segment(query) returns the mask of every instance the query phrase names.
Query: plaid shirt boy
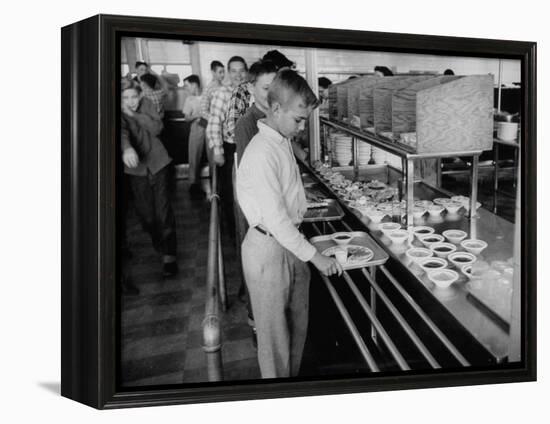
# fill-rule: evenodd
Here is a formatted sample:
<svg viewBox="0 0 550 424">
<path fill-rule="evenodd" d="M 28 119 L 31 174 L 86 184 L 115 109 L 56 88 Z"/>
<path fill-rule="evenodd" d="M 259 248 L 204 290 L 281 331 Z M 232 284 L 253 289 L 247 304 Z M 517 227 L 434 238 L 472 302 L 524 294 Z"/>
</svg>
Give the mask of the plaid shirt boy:
<svg viewBox="0 0 550 424">
<path fill-rule="evenodd" d="M 202 93 L 201 104 L 201 115 L 204 119 L 209 120 L 210 116 L 210 107 L 212 99 L 214 94 L 222 85 L 215 80 L 213 80 L 206 88 Z"/>
<path fill-rule="evenodd" d="M 253 104 L 253 97 L 249 90 L 249 83 L 244 82 L 234 89 L 231 96 L 228 113 L 226 127 L 227 125 L 227 132 L 233 143 L 234 138 L 236 123 L 245 113 L 248 108 Z"/>
<path fill-rule="evenodd" d="M 209 147 L 213 149 L 213 154 L 223 154 L 223 142 L 234 143 L 234 131 L 230 135 L 227 125 L 229 108 L 233 87 L 223 86 L 214 93 L 210 106 L 210 116 L 206 130 L 207 139 L 209 143 Z"/>
</svg>

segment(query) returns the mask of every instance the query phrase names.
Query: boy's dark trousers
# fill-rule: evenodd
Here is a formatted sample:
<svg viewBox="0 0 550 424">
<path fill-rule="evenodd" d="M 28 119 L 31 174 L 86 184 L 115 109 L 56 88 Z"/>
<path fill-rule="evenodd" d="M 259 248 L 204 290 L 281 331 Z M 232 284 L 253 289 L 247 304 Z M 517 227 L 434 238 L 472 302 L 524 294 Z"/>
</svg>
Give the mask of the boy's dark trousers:
<svg viewBox="0 0 550 424">
<path fill-rule="evenodd" d="M 128 175 L 134 198 L 134 203 L 137 213 L 146 232 L 150 234 L 155 249 L 164 256 L 176 256 L 177 244 L 175 225 L 175 218 L 171 204 L 168 189 L 169 166 L 166 166 L 154 175 L 149 173 L 147 176 L 140 176 Z"/>
</svg>

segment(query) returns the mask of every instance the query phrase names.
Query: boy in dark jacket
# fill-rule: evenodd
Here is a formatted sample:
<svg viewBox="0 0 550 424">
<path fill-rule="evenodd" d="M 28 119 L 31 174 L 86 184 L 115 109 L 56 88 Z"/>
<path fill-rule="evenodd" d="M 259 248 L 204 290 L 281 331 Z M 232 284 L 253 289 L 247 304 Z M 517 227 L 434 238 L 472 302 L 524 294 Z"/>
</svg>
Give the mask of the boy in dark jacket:
<svg viewBox="0 0 550 424">
<path fill-rule="evenodd" d="M 158 137 L 163 128 L 163 124 L 154 104 L 142 95 L 141 87 L 135 81 L 122 84 L 121 101 L 122 112 L 121 117 L 121 140 L 122 158 L 124 165 L 124 171 L 128 178 L 134 199 L 134 203 L 144 229 L 150 234 L 155 249 L 162 254 L 163 266 L 163 275 L 167 277 L 175 275 L 178 270 L 176 259 L 177 244 L 175 226 L 175 219 L 168 193 L 168 165 L 172 161 Z"/>
</svg>

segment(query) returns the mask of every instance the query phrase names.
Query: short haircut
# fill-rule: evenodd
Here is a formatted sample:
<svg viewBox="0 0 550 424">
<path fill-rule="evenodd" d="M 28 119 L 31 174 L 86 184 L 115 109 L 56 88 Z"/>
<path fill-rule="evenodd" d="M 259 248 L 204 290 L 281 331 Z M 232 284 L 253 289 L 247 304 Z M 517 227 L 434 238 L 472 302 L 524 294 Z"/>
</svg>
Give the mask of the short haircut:
<svg viewBox="0 0 550 424">
<path fill-rule="evenodd" d="M 388 67 L 384 66 L 376 66 L 374 69 L 375 73 L 377 71 L 381 72 L 384 76 L 391 76 L 395 75 L 393 73 Z"/>
<path fill-rule="evenodd" d="M 278 70 L 287 67 L 291 68 L 296 64 L 290 60 L 283 54 L 277 50 L 271 50 L 266 53 L 262 58 L 262 60 L 268 60 L 274 63 L 277 69 Z"/>
<path fill-rule="evenodd" d="M 232 62 L 239 62 L 243 64 L 246 71 L 247 70 L 248 72 L 248 68 L 245 59 L 240 56 L 234 56 L 230 58 L 227 65 L 228 71 Z"/>
<path fill-rule="evenodd" d="M 125 78 L 124 77 L 121 81 L 121 93 L 129 89 L 134 89 L 139 95 L 142 91 L 142 89 L 139 83 L 133 80 L 129 80 Z"/>
<path fill-rule="evenodd" d="M 332 86 L 332 81 L 329 79 L 325 77 L 319 77 L 318 80 L 318 84 L 320 88 L 327 89 L 331 84 Z"/>
<path fill-rule="evenodd" d="M 223 68 L 224 68 L 224 66 L 221 62 L 217 60 L 213 60 L 210 64 L 210 67 L 211 71 L 216 71 L 216 69 L 220 67 Z"/>
<path fill-rule="evenodd" d="M 258 61 L 251 65 L 250 69 L 248 73 L 250 83 L 255 83 L 259 77 L 265 74 L 277 73 L 277 69 L 274 63 L 270 61 L 266 61 L 262 60 L 263 61 Z"/>
<path fill-rule="evenodd" d="M 304 102 L 306 107 L 310 107 L 314 108 L 319 105 L 319 101 L 304 78 L 294 71 L 289 69 L 285 69 L 279 71 L 270 86 L 267 99 L 270 107 L 277 101 L 284 109 L 290 100 L 295 96 L 299 96 Z"/>
<path fill-rule="evenodd" d="M 135 66 L 135 68 L 136 70 L 139 66 L 144 65 L 147 67 L 148 67 L 148 64 L 146 62 L 142 61 L 136 61 Z"/>
<path fill-rule="evenodd" d="M 154 89 L 157 84 L 158 80 L 158 79 L 155 75 L 151 74 L 145 74 L 140 77 L 141 81 L 146 83 L 151 89 Z"/>
<path fill-rule="evenodd" d="M 196 84 L 200 89 L 201 85 L 199 75 L 193 74 L 183 79 L 184 82 L 192 83 Z"/>
<path fill-rule="evenodd" d="M 455 75 L 453 70 L 451 69 L 446 69 L 443 74 L 444 75 Z"/>
</svg>

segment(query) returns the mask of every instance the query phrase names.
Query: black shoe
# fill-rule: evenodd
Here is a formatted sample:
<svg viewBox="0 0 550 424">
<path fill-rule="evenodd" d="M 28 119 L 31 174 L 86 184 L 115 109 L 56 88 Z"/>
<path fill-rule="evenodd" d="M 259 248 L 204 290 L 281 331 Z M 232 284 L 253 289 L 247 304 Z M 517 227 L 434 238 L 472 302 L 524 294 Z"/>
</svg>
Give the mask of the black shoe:
<svg viewBox="0 0 550 424">
<path fill-rule="evenodd" d="M 178 272 L 178 266 L 176 260 L 172 262 L 164 263 L 163 268 L 163 276 L 166 277 L 170 277 L 175 276 Z"/>
</svg>

